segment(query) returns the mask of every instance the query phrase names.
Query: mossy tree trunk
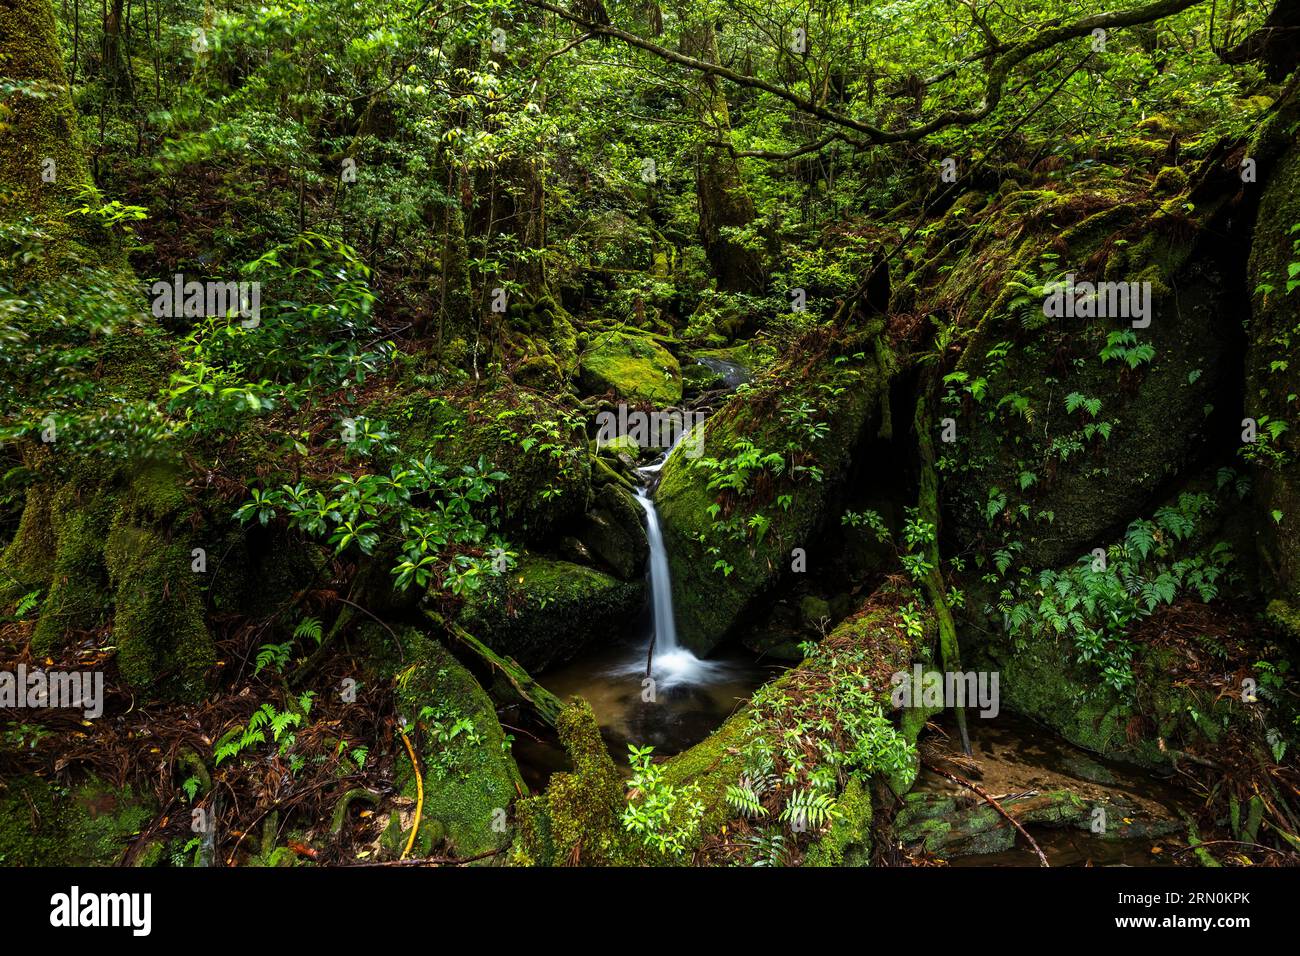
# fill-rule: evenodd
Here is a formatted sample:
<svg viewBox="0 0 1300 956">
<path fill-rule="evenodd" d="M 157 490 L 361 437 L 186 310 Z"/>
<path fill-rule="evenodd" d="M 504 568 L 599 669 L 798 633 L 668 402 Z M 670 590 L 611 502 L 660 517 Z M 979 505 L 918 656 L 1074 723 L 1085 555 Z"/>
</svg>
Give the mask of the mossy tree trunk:
<svg viewBox="0 0 1300 956">
<path fill-rule="evenodd" d="M 929 408 L 928 390 L 924 390 L 918 399 L 915 420 L 916 439 L 920 463 L 918 502 L 919 518 L 933 527 L 933 534 L 925 549 L 926 574 L 921 582 L 934 608 L 939 631 L 941 657 L 945 673 L 957 675 L 962 671 L 959 645 L 954 618 L 948 600 L 942 573 L 939 540 L 941 521 L 932 434 L 933 424 Z M 964 708 L 957 705 L 955 715 L 964 753 L 972 754 Z"/>
<path fill-rule="evenodd" d="M 731 128 L 726 94 L 719 81 L 713 76 L 702 74 L 694 89 L 698 98 L 698 117 L 702 127 L 701 140 L 695 150 L 696 193 L 699 206 L 698 234 L 720 288 L 729 291 L 757 291 L 761 285 L 763 270 L 760 256 L 728 234 L 728 230 L 748 227 L 755 218 L 754 204 L 746 189 L 738 160 L 730 149 Z M 694 22 L 683 31 L 682 53 L 712 63 L 719 61 L 714 25 L 710 22 Z"/>
<path fill-rule="evenodd" d="M 72 235 L 62 216 L 71 208 L 81 189 L 93 184 L 85 156 L 62 58 L 51 0 L 0 0 L 0 74 L 25 87 L 0 106 L 0 177 L 0 218 L 12 220 L 31 215 L 52 231 L 53 251 L 58 253 L 67 237 L 75 241 L 88 237 Z"/>
</svg>

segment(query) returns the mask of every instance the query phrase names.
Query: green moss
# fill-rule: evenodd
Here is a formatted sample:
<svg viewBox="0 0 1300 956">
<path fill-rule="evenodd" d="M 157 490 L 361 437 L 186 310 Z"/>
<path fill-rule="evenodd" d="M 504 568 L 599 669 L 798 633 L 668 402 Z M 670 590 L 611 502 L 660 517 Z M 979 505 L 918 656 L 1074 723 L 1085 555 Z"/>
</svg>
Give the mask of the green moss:
<svg viewBox="0 0 1300 956">
<path fill-rule="evenodd" d="M 105 562 L 114 591 L 114 613 L 113 635 L 118 651 L 117 661 L 123 678 L 135 689 L 151 688 L 165 677 L 168 691 L 191 700 L 203 694 L 205 674 L 215 661 L 215 651 L 203 619 L 203 602 L 196 573 L 191 569 L 191 548 L 168 539 L 162 532 L 136 524 L 120 512 L 110 530 L 104 554 Z"/>
<path fill-rule="evenodd" d="M 426 855 L 445 839 L 454 854 L 467 857 L 502 848 L 511 841 L 508 816 L 512 803 L 526 792 L 490 699 L 473 678 L 439 643 L 411 629 L 399 635 L 408 664 L 397 672 L 396 713 L 421 734 L 408 731 L 413 742 L 425 741 L 421 759 L 425 803 L 416 848 Z M 414 802 L 418 790 L 407 753 L 399 738 L 394 782 L 404 797 Z M 466 732 L 446 741 L 438 740 L 434 720 L 448 728 L 461 718 L 471 721 L 479 742 L 474 743 Z M 376 627 L 367 627 L 365 638 L 379 658 L 392 662 Z M 381 666 L 381 674 L 392 665 Z M 433 715 L 422 715 L 430 707 Z M 407 834 L 400 835 L 404 846 Z"/>
<path fill-rule="evenodd" d="M 1252 292 L 1246 363 L 1245 415 L 1260 421 L 1264 416 L 1287 424 L 1287 430 L 1271 444 L 1280 457 L 1253 468 L 1257 506 L 1257 550 L 1267 595 L 1300 605 L 1300 518 L 1300 420 L 1294 395 L 1300 394 L 1300 336 L 1296 336 L 1296 310 L 1300 292 L 1286 293 L 1290 264 L 1300 260 L 1294 246 L 1293 227 L 1300 222 L 1300 142 L 1294 127 L 1300 108 L 1284 110 L 1261 130 L 1251 154 L 1258 161 L 1260 174 L 1266 176 L 1251 245 L 1247 286 Z"/>
<path fill-rule="evenodd" d="M 859 780 L 852 778 L 836 803 L 841 813 L 832 825 L 829 831 L 810 847 L 804 858 L 804 865 L 816 867 L 870 866 L 872 805 L 869 789 Z"/>
<path fill-rule="evenodd" d="M 118 789 L 92 778 L 65 794 L 41 778 L 25 776 L 6 781 L 0 792 L 0 866 L 110 866 L 120 860 L 131 841 L 152 819 L 157 809 L 150 800 L 137 796 L 130 788 Z"/>
<path fill-rule="evenodd" d="M 573 770 L 554 774 L 544 794 L 519 803 L 519 831 L 510 860 L 517 865 L 580 865 L 591 866 L 632 865 L 654 861 L 623 827 L 620 819 L 625 804 L 624 787 L 600 735 L 598 724 L 589 704 L 576 696 L 565 706 L 556 728 Z"/>
<path fill-rule="evenodd" d="M 1234 334 L 1220 319 L 1230 307 L 1230 282 L 1213 236 L 1202 238 L 1199 223 L 1213 212 L 1213 201 L 1196 210 L 1197 221 L 1173 199 L 1173 212 L 1129 189 L 1127 194 L 1114 189 L 1072 192 L 1052 215 L 1030 217 L 1019 230 L 988 230 L 961 252 L 947 251 L 949 271 L 918 298 L 922 310 L 958 300 L 966 327 L 977 322 L 957 366 L 972 381 L 987 380 L 987 394 L 979 402 L 960 400 L 936 415 L 957 412 L 957 444 L 944 450 L 953 465 L 944 489 L 945 526 L 957 549 L 989 547 L 992 542 L 1016 541 L 1023 547 L 1016 559 L 1032 566 L 1052 566 L 1074 560 L 1097 540 L 1133 518 L 1134 503 L 1157 494 L 1164 484 L 1197 459 L 1219 423 L 1208 416 L 1236 374 L 1225 359 L 1234 353 Z M 1132 333 L 1155 351 L 1154 358 L 1137 369 L 1099 358 L 1110 332 L 1124 328 L 1123 319 L 1078 320 L 1066 328 L 1043 318 L 1037 299 L 1024 291 L 1067 272 L 1104 281 L 1152 283 L 1150 326 Z M 1084 437 L 1079 415 L 1068 411 L 1062 397 L 1072 393 L 1102 400 L 1098 420 L 1108 422 L 1109 437 Z M 989 499 L 1001 493 L 1007 501 L 996 521 L 988 519 Z M 1041 258 L 1050 241 L 1070 257 Z M 995 347 L 1001 342 L 1014 343 L 1004 358 Z M 1026 472 L 1034 479 L 1023 489 L 1019 481 Z M 1005 209 L 992 209 L 983 215 L 1003 217 Z"/>
<path fill-rule="evenodd" d="M 709 653 L 731 630 L 737 621 L 792 571 L 793 549 L 804 548 L 807 572 L 815 575 L 819 563 L 828 564 L 838 559 L 818 548 L 818 531 L 830 517 L 828 508 L 848 476 L 853 454 L 862 442 L 874 438 L 882 423 L 882 401 L 888 386 L 890 366 L 872 354 L 880 327 L 878 323 L 858 333 L 856 342 L 846 336 L 845 351 L 852 354 L 860 350 L 873 357 L 855 366 L 835 365 L 829 357 L 800 372 L 802 387 L 825 410 L 823 419 L 829 426 L 828 434 L 809 448 L 823 474 L 822 481 L 783 482 L 779 492 L 792 495 L 790 506 L 783 509 L 770 500 L 760 505 L 771 523 L 761 543 L 716 532 L 710 510 L 718 495 L 708 490 L 709 473 L 686 456 L 688 441 L 679 445 L 663 467 L 656 502 L 672 567 L 673 594 L 680 642 L 697 653 Z M 788 439 L 778 406 L 756 413 L 751 402 L 732 414 L 720 413 L 704 423 L 703 454 L 711 458 L 726 458 L 736 441 L 744 437 L 766 451 L 784 448 Z M 714 568 L 719 559 L 734 568 L 728 576 Z M 839 393 L 826 397 L 816 386 L 839 387 Z M 771 379 L 759 378 L 756 388 L 770 387 Z M 746 514 L 757 508 L 741 504 Z"/>
<path fill-rule="evenodd" d="M 70 630 L 93 628 L 106 613 L 110 603 L 107 571 L 103 558 L 103 548 L 111 506 L 105 493 L 97 492 L 87 496 L 90 500 L 80 501 L 75 485 L 67 484 L 55 496 L 50 510 L 57 541 L 50 589 L 32 638 L 32 649 L 36 654 L 45 655 L 55 650 Z"/>
<path fill-rule="evenodd" d="M 650 337 L 626 332 L 599 332 L 592 335 L 590 347 L 581 359 L 580 378 L 584 389 L 597 394 L 609 392 L 633 402 L 649 402 L 667 405 L 677 404 L 682 398 L 682 372 L 677 359 Z"/>
<path fill-rule="evenodd" d="M 70 97 L 52 5 L 46 0 L 31 0 L 25 3 L 0 5 L 0 37 L 5 38 L 0 60 L 0 74 L 12 79 L 45 86 L 48 90 L 41 96 L 20 95 L 9 97 L 0 116 L 0 153 L 6 157 L 0 171 L 0 215 L 8 219 L 31 214 L 48 226 L 54 241 L 43 261 L 30 265 L 32 280 L 55 274 L 67 258 L 88 256 L 84 244 L 93 243 L 97 237 L 69 225 L 63 214 L 75 204 L 79 187 L 93 184 L 86 160 L 75 109 Z M 46 159 L 54 160 L 55 182 L 43 181 Z"/>
<path fill-rule="evenodd" d="M 489 645 L 495 652 L 512 657 L 527 670 L 538 670 L 572 655 L 591 640 L 621 632 L 645 601 L 643 580 L 623 581 L 602 572 L 578 564 L 525 554 L 511 573 L 483 588 L 465 604 L 457 623 Z"/>
<path fill-rule="evenodd" d="M 11 603 L 32 589 L 48 586 L 53 576 L 52 559 L 56 551 L 56 538 L 50 511 L 54 489 L 44 485 L 33 485 L 27 491 L 23 510 L 17 531 L 0 558 L 0 598 L 6 603 Z"/>
<path fill-rule="evenodd" d="M 1185 171 L 1177 167 L 1163 167 L 1156 176 L 1153 189 L 1156 193 L 1162 195 L 1176 195 L 1182 193 L 1187 187 L 1189 179 Z"/>
</svg>

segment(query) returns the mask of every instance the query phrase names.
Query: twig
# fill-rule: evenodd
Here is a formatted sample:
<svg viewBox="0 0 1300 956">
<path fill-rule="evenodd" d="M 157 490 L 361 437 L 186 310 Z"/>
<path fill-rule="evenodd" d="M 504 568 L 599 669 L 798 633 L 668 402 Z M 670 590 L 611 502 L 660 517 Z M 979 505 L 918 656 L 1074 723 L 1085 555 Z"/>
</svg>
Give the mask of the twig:
<svg viewBox="0 0 1300 956">
<path fill-rule="evenodd" d="M 424 798 L 424 792 L 421 772 L 417 758 L 409 738 L 405 731 L 399 729 L 399 733 L 408 753 L 412 765 L 417 787 L 417 800 L 411 832 L 405 847 L 398 861 L 405 860 L 412 848 L 416 838 L 421 820 Z"/>
<path fill-rule="evenodd" d="M 465 858 L 443 857 L 432 857 L 405 859 L 393 861 L 368 861 L 345 864 L 350 867 L 418 866 L 455 865 L 463 865 L 500 854 L 507 848 L 503 847 Z"/>
<path fill-rule="evenodd" d="M 1000 803 L 978 785 L 956 774 L 943 769 L 932 763 L 927 761 L 923 764 L 929 769 L 971 790 L 987 802 L 1003 817 L 1014 826 L 1030 845 L 1038 857 L 1042 867 L 1050 867 L 1050 863 L 1037 843 L 1024 827 L 1002 807 Z"/>
</svg>

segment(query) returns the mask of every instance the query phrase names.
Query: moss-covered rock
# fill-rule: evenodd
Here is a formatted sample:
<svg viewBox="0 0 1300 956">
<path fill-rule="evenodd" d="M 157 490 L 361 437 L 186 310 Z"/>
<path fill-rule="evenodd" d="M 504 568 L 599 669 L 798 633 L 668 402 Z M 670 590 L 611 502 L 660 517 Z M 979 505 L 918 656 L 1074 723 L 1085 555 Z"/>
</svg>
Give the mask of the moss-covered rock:
<svg viewBox="0 0 1300 956">
<path fill-rule="evenodd" d="M 515 800 L 527 792 L 489 697 L 465 668 L 437 641 L 409 628 L 398 634 L 406 664 L 399 663 L 391 638 L 375 625 L 362 629 L 380 678 L 395 677 L 397 715 L 406 722 L 407 733 L 420 758 L 424 799 L 421 826 L 411 853 L 428 855 L 440 840 L 449 844 L 452 854 L 468 857 L 500 849 L 510 843 L 510 810 Z M 412 812 L 418 787 L 401 737 L 395 737 L 396 757 L 395 784 Z M 410 834 L 398 826 L 401 847 Z"/>
<path fill-rule="evenodd" d="M 844 334 L 839 344 L 850 361 L 838 362 L 828 353 L 808 359 L 805 367 L 780 367 L 757 381 L 755 390 L 798 388 L 819 406 L 820 419 L 827 427 L 825 436 L 808 442 L 790 431 L 777 402 L 755 396 L 731 403 L 704 423 L 703 459 L 688 458 L 687 451 L 694 439 L 680 443 L 663 467 L 655 496 L 670 562 L 679 641 L 697 653 L 708 653 L 783 580 L 793 573 L 813 573 L 836 562 L 838 557 L 819 545 L 819 532 L 827 521 L 839 517 L 830 513 L 849 476 L 855 452 L 888 429 L 887 399 L 893 359 L 878 337 L 880 322 L 854 335 Z M 762 538 L 751 532 L 742 536 L 719 530 L 712 512 L 720 493 L 708 489 L 711 473 L 694 462 L 728 457 L 743 439 L 766 452 L 783 451 L 791 441 L 804 446 L 821 472 L 821 480 L 786 480 L 776 492 L 791 495 L 787 505 L 776 504 L 775 497 L 742 499 L 737 504 L 745 519 L 758 510 L 769 523 Z M 786 395 L 785 406 L 796 405 L 800 397 Z M 726 575 L 719 562 L 732 568 Z"/>
<path fill-rule="evenodd" d="M 873 812 L 870 789 L 857 778 L 850 780 L 837 802 L 841 815 L 834 820 L 828 832 L 810 847 L 804 858 L 804 866 L 820 867 L 870 866 Z"/>
<path fill-rule="evenodd" d="M 707 739 L 664 762 L 663 781 L 674 786 L 696 785 L 699 789 L 698 798 L 704 806 L 699 841 L 720 832 L 737 813 L 726 800 L 727 788 L 740 783 L 745 770 L 744 748 L 763 728 L 756 720 L 753 704 L 744 705 Z M 916 651 L 897 616 L 897 603 L 908 600 L 902 593 L 881 590 L 856 613 L 844 620 L 827 638 L 845 657 L 862 655 L 855 667 L 856 679 L 865 680 L 882 708 L 889 708 L 890 675 L 908 669 Z M 868 781 L 852 775 L 837 799 L 844 816 L 807 848 L 806 862 L 812 865 L 868 865 L 870 853 L 871 797 Z M 763 689 L 769 697 L 800 694 L 800 688 L 824 686 L 829 675 L 828 667 L 837 667 L 840 656 L 834 655 L 809 657 Z M 911 745 L 927 713 L 922 707 L 903 711 L 904 730 Z M 909 789 L 916 775 L 915 765 L 896 780 L 900 793 Z M 838 746 L 816 729 L 808 730 L 813 746 Z M 909 715 L 918 718 L 908 731 L 906 726 Z"/>
<path fill-rule="evenodd" d="M 140 796 L 128 788 L 115 788 L 93 778 L 66 792 L 36 776 L 24 776 L 5 781 L 0 788 L 0 866 L 111 866 L 121 861 L 131 842 L 156 814 L 157 808 L 150 799 Z"/>
<path fill-rule="evenodd" d="M 643 511 L 631 494 L 616 484 L 609 483 L 602 486 L 594 493 L 592 507 L 584 517 L 578 536 L 589 552 L 605 564 L 622 580 L 629 581 L 639 578 L 644 572 L 649 549 Z"/>
<path fill-rule="evenodd" d="M 554 774 L 543 794 L 521 801 L 517 807 L 517 834 L 511 853 L 511 862 L 517 865 L 551 866 L 556 865 L 608 866 L 655 862 L 622 825 L 621 816 L 625 803 L 623 783 L 602 740 L 594 713 L 586 701 L 575 697 L 563 709 L 556 729 L 573 769 Z"/>
<path fill-rule="evenodd" d="M 598 570 L 573 563 L 534 555 L 524 555 L 516 569 L 489 585 L 465 605 L 457 622 L 500 654 L 513 658 L 528 671 L 538 671 L 566 659 L 593 640 L 621 633 L 644 605 L 644 581 L 622 581 Z"/>
<path fill-rule="evenodd" d="M 1300 610 L 1300 481 L 1300 340 L 1300 289 L 1287 293 L 1290 264 L 1300 260 L 1293 228 L 1300 220 L 1300 135 L 1296 131 L 1297 109 L 1285 110 L 1265 126 L 1251 152 L 1267 175 L 1263 188 L 1251 248 L 1248 285 L 1251 293 L 1244 415 L 1258 422 L 1282 422 L 1287 429 L 1274 438 L 1267 425 L 1257 424 L 1256 447 L 1249 450 L 1259 506 L 1256 522 L 1258 553 L 1267 594 Z"/>
<path fill-rule="evenodd" d="M 455 403 L 425 390 L 412 390 L 396 400 L 384 400 L 366 411 L 369 416 L 387 421 L 396 431 L 400 455 L 421 458 L 427 455 L 456 467 L 483 464 L 506 473 L 509 478 L 499 483 L 497 505 L 500 519 L 511 540 L 538 541 L 575 522 L 585 512 L 591 488 L 591 459 L 584 425 L 556 402 L 508 383 Z"/>
<path fill-rule="evenodd" d="M 649 402 L 664 405 L 676 404 L 682 398 L 682 372 L 677 359 L 650 336 L 623 331 L 593 332 L 580 362 L 580 383 L 586 391 L 593 394 L 612 393 L 631 402 Z"/>
<path fill-rule="evenodd" d="M 1229 439 L 1232 411 L 1222 397 L 1237 375 L 1228 359 L 1240 349 L 1240 330 L 1221 318 L 1233 307 L 1235 254 L 1209 222 L 1218 205 L 1208 200 L 1195 219 L 1176 199 L 1165 207 L 1140 195 L 1111 190 L 1084 191 L 1056 197 L 1022 219 L 1019 193 L 1003 197 L 979 215 L 970 246 L 941 250 L 948 266 L 934 286 L 920 295 L 918 305 L 959 302 L 959 321 L 972 330 L 934 418 L 951 420 L 943 437 L 945 530 L 957 550 L 993 549 L 1014 541 L 1017 560 L 1039 568 L 1071 561 L 1138 515 L 1180 471 Z M 1043 313 L 1049 284 L 1067 274 L 1083 281 L 1150 284 L 1148 327 L 1132 328 L 1137 315 L 1051 319 Z"/>
</svg>

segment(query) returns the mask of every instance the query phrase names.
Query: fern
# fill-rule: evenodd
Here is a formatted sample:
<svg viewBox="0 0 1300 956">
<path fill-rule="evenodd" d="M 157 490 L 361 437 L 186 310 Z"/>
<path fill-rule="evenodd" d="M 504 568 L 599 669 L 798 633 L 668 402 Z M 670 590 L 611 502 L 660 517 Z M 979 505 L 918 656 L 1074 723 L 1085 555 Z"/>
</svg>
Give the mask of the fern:
<svg viewBox="0 0 1300 956">
<path fill-rule="evenodd" d="M 32 591 L 25 595 L 19 600 L 15 609 L 14 616 L 17 619 L 21 619 L 37 605 L 42 591 L 38 589 Z"/>
<path fill-rule="evenodd" d="M 301 639 L 310 638 L 314 640 L 318 646 L 321 644 L 323 638 L 322 631 L 322 624 L 320 620 L 314 617 L 306 617 L 299 623 L 294 632 L 295 639 Z"/>
<path fill-rule="evenodd" d="M 798 789 L 793 793 L 783 809 L 779 819 L 797 829 L 802 829 L 805 825 L 818 830 L 841 814 L 833 797 L 829 794 L 806 789 Z"/>
<path fill-rule="evenodd" d="M 287 663 L 292 649 L 291 643 L 286 642 L 281 644 L 267 644 L 262 646 L 256 654 L 254 676 L 258 675 L 265 667 L 273 666 L 277 670 L 283 670 Z"/>
</svg>

